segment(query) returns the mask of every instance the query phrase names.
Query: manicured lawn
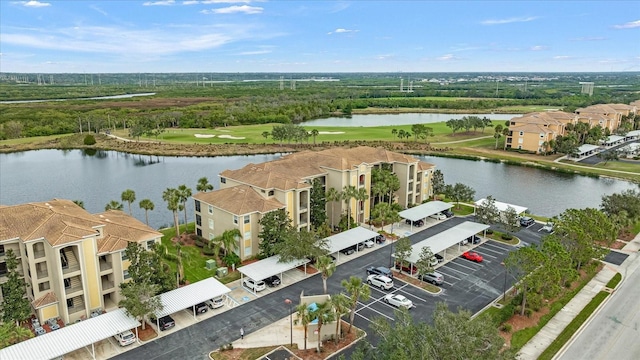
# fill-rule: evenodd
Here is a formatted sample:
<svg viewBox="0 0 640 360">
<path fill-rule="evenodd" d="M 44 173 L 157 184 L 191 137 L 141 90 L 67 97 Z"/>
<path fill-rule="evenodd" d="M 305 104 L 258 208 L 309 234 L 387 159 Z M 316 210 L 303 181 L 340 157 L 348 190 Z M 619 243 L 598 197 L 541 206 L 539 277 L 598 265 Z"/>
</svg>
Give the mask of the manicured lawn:
<svg viewBox="0 0 640 360">
<path fill-rule="evenodd" d="M 606 287 L 612 289 L 614 289 L 619 283 L 622 279 L 622 275 L 620 273 L 616 273 L 612 279 L 607 283 Z"/>
<path fill-rule="evenodd" d="M 211 256 L 206 256 L 202 254 L 201 248 L 194 246 L 182 246 L 182 260 L 185 278 L 191 283 L 193 283 L 210 277 L 215 275 L 215 270 L 210 270 L 206 269 L 206 261 L 215 257 Z M 164 235 L 162 238 L 162 244 L 166 247 L 168 252 L 172 254 L 176 254 L 176 248 L 175 243 L 171 240 L 175 235 L 175 227 L 160 230 Z M 184 224 L 180 226 L 182 234 L 187 229 L 192 234 L 195 228 L 195 223 L 189 223 L 185 228 Z M 168 262 L 174 272 L 176 268 L 176 263 L 168 260 Z"/>
<path fill-rule="evenodd" d="M 640 173 L 640 162 L 635 163 L 631 163 L 618 161 L 610 161 L 605 164 L 603 163 L 596 164 L 594 167 L 604 169 L 623 171 L 633 172 Z"/>
<path fill-rule="evenodd" d="M 19 144 L 36 143 L 41 143 L 51 141 L 59 138 L 66 137 L 74 135 L 75 134 L 63 134 L 61 135 L 40 136 L 36 137 L 26 137 L 14 139 L 2 140 L 0 142 L 0 146 L 10 146 Z"/>
<path fill-rule="evenodd" d="M 460 216 L 464 216 L 469 215 L 474 213 L 474 207 L 469 205 L 463 204 L 456 204 L 458 205 L 454 205 L 451 209 L 454 213 L 456 215 Z"/>
<path fill-rule="evenodd" d="M 498 108 L 501 112 L 527 113 L 530 112 L 539 112 L 546 111 L 549 109 L 556 109 L 556 107 L 545 105 L 516 105 L 512 106 L 506 106 Z"/>
</svg>

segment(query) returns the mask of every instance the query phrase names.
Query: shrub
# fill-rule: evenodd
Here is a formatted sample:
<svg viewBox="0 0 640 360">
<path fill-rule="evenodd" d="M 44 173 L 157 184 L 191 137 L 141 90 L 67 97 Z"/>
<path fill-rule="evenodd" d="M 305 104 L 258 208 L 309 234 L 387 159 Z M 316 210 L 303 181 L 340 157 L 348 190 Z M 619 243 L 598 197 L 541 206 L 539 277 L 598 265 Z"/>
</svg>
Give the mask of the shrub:
<svg viewBox="0 0 640 360">
<path fill-rule="evenodd" d="M 238 266 L 241 262 L 241 260 L 238 255 L 232 252 L 230 252 L 230 253 L 224 256 L 223 260 L 226 265 L 230 267 L 234 265 L 236 269 Z"/>
<path fill-rule="evenodd" d="M 203 247 L 202 251 L 204 255 L 211 256 L 215 255 L 215 250 L 214 246 L 213 246 L 208 245 Z"/>
<path fill-rule="evenodd" d="M 533 310 L 529 308 L 526 308 L 525 311 L 525 316 L 529 317 L 530 318 L 533 314 Z"/>
<path fill-rule="evenodd" d="M 505 234 L 501 234 L 501 239 L 506 240 L 510 240 L 514 237 L 512 235 L 504 233 Z"/>
<path fill-rule="evenodd" d="M 84 137 L 84 145 L 90 146 L 96 144 L 96 141 L 94 136 L 90 134 L 89 134 Z"/>
<path fill-rule="evenodd" d="M 501 328 L 503 332 L 510 333 L 512 330 L 512 325 L 508 323 L 504 323 Z"/>
</svg>

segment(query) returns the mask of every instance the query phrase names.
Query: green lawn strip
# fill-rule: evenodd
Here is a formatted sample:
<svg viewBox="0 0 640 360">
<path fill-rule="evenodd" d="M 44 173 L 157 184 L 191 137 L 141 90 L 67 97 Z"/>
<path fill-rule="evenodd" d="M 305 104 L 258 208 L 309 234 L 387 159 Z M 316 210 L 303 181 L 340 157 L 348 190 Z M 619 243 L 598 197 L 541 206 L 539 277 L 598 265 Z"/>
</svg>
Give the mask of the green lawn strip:
<svg viewBox="0 0 640 360">
<path fill-rule="evenodd" d="M 640 233 L 640 221 L 638 222 L 637 222 L 633 225 L 632 232 L 633 234 L 637 234 Z"/>
<path fill-rule="evenodd" d="M 614 276 L 606 285 L 607 288 L 613 289 L 619 284 L 622 279 L 622 275 L 620 273 L 616 273 Z"/>
<path fill-rule="evenodd" d="M 640 161 L 632 163 L 628 162 L 614 161 L 609 161 L 605 163 L 603 162 L 593 165 L 596 168 L 612 170 L 624 171 L 633 172 L 640 172 Z"/>
<path fill-rule="evenodd" d="M 552 359 L 555 355 L 571 338 L 574 334 L 593 313 L 609 294 L 608 292 L 600 291 L 580 312 L 564 329 L 538 358 L 538 360 Z"/>
<path fill-rule="evenodd" d="M 454 205 L 451 209 L 454 213 L 456 215 L 460 216 L 464 216 L 469 215 L 474 213 L 474 207 L 469 205 L 463 204 L 459 204 L 455 205 L 454 203 Z M 445 200 L 447 202 L 451 202 L 446 200 Z"/>
<path fill-rule="evenodd" d="M 572 291 L 567 293 L 552 304 L 551 303 L 549 313 L 541 317 L 539 322 L 536 326 L 520 330 L 514 333 L 511 340 L 511 348 L 517 352 L 530 340 L 562 309 L 598 272 L 592 271 L 587 278 L 586 278 Z"/>
</svg>

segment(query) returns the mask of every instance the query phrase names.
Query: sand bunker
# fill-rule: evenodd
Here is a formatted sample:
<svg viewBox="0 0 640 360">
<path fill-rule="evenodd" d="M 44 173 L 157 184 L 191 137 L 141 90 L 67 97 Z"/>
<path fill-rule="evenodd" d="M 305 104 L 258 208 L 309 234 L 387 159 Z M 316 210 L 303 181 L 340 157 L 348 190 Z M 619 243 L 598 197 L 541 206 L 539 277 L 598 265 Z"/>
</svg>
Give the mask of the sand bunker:
<svg viewBox="0 0 640 360">
<path fill-rule="evenodd" d="M 212 138 L 216 136 L 217 135 L 207 134 L 194 134 L 195 137 L 200 138 Z"/>
<path fill-rule="evenodd" d="M 230 139 L 245 139 L 245 137 L 237 137 L 229 135 L 220 135 L 217 137 L 221 138 Z"/>
<path fill-rule="evenodd" d="M 344 132 L 340 131 L 336 131 L 332 132 L 328 131 L 321 131 L 319 132 L 318 133 L 318 134 L 325 135 L 340 134 L 344 134 Z"/>
</svg>

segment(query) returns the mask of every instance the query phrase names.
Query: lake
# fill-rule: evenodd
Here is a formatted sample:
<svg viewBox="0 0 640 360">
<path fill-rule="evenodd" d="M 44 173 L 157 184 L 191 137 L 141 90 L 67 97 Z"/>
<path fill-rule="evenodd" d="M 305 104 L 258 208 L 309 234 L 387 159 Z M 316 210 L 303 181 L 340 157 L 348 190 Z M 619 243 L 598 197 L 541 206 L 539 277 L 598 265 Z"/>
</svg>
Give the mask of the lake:
<svg viewBox="0 0 640 360">
<path fill-rule="evenodd" d="M 184 184 L 191 188 L 194 194 L 198 178 L 207 177 L 210 183 L 219 188 L 218 174 L 227 169 L 238 169 L 250 163 L 259 163 L 276 159 L 281 155 L 259 155 L 203 158 L 189 157 L 170 157 L 126 154 L 112 151 L 98 151 L 91 156 L 81 150 L 41 150 L 0 155 L 0 204 L 5 205 L 44 201 L 56 198 L 83 201 L 86 209 L 92 213 L 104 212 L 104 206 L 112 200 L 120 201 L 121 193 L 128 188 L 136 192 L 136 201 L 132 205 L 133 215 L 144 222 L 144 211 L 137 206 L 140 200 L 148 198 L 155 204 L 155 209 L 149 212 L 150 225 L 155 228 L 171 225 L 173 221 L 171 214 L 162 198 L 162 191 Z M 434 164 L 443 172 L 446 183 L 462 182 L 476 189 L 476 199 L 492 195 L 499 201 L 528 207 L 532 213 L 545 216 L 556 215 L 569 208 L 599 207 L 601 196 L 637 187 L 629 182 L 605 178 L 595 178 L 553 172 L 539 169 L 494 163 L 428 156 L 421 159 Z M 188 218 L 193 222 L 193 201 L 188 206 Z M 128 212 L 128 205 L 124 203 L 124 210 Z"/>
</svg>

